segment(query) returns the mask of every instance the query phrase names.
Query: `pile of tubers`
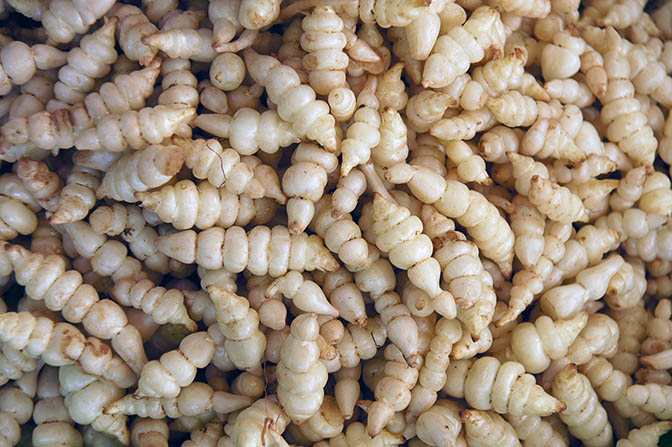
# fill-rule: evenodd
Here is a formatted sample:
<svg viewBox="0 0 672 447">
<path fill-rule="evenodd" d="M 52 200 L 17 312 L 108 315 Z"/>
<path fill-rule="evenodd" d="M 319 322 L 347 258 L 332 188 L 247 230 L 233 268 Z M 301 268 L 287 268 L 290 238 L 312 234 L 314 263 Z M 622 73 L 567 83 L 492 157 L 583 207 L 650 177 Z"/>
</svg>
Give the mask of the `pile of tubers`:
<svg viewBox="0 0 672 447">
<path fill-rule="evenodd" d="M 672 440 L 672 1 L 615 0 L 0 0 L 0 357 L 0 445 L 183 447 L 569 447 L 654 447 Z"/>
</svg>

